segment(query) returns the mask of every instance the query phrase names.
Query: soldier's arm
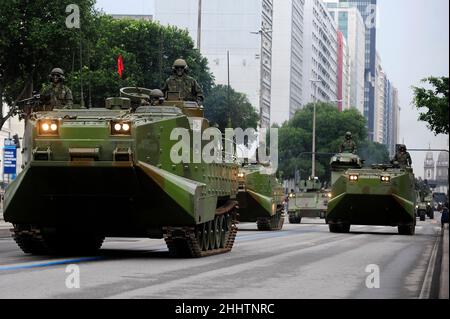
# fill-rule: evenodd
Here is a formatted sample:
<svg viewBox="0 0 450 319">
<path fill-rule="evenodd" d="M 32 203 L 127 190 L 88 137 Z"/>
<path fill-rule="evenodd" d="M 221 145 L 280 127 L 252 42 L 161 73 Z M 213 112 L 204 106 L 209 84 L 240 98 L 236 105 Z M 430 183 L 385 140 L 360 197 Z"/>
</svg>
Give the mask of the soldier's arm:
<svg viewBox="0 0 450 319">
<path fill-rule="evenodd" d="M 66 95 L 65 100 L 66 104 L 65 107 L 68 108 L 72 108 L 73 106 L 73 96 L 71 91 L 68 87 L 66 90 Z"/>
</svg>

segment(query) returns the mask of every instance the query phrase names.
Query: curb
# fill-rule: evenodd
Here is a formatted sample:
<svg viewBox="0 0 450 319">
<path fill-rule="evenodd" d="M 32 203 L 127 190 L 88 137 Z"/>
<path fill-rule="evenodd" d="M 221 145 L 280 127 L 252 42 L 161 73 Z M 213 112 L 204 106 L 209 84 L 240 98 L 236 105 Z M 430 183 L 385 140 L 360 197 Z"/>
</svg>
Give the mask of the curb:
<svg viewBox="0 0 450 319">
<path fill-rule="evenodd" d="M 442 240 L 442 251 L 441 270 L 439 284 L 439 299 L 449 299 L 449 224 L 444 224 Z"/>
<path fill-rule="evenodd" d="M 8 228 L 0 228 L 0 238 L 11 238 L 11 234 L 9 226 Z"/>
</svg>

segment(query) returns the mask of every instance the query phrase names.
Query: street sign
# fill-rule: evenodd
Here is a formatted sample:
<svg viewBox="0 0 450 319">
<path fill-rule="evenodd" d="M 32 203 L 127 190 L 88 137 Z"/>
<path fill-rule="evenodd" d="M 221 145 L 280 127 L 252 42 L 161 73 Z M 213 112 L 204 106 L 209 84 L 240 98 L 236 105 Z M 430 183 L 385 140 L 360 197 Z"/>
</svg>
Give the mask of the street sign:
<svg viewBox="0 0 450 319">
<path fill-rule="evenodd" d="M 7 175 L 11 175 L 15 176 L 16 174 L 17 154 L 17 150 L 16 145 L 15 145 L 13 140 L 9 139 L 5 139 L 5 144 L 3 151 L 3 174 Z"/>
</svg>

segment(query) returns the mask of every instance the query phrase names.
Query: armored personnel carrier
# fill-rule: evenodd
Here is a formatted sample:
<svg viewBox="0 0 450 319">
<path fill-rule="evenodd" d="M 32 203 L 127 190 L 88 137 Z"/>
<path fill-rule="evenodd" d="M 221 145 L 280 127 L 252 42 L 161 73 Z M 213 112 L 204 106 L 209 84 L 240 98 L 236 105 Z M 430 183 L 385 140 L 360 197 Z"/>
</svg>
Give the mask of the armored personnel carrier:
<svg viewBox="0 0 450 319">
<path fill-rule="evenodd" d="M 405 235 L 413 235 L 415 231 L 416 220 L 415 215 L 416 198 L 414 176 L 411 168 L 401 168 L 391 165 L 374 165 L 369 168 L 363 168 L 360 158 L 353 154 L 337 154 L 331 159 L 332 177 L 332 197 L 329 201 L 326 218 L 331 232 L 350 232 L 350 225 L 374 225 L 398 227 L 398 233 Z"/>
<path fill-rule="evenodd" d="M 265 231 L 270 231 L 281 230 L 283 226 L 285 217 L 284 214 L 284 197 L 282 185 L 278 181 L 274 174 L 266 174 L 262 172 L 260 164 L 250 164 L 242 167 L 239 172 L 239 192 L 238 196 L 239 208 L 239 222 L 256 222 L 258 230 Z"/>
<path fill-rule="evenodd" d="M 312 180 L 301 180 L 299 186 L 300 192 L 290 195 L 288 208 L 289 222 L 293 224 L 300 224 L 303 217 L 312 217 L 310 218 L 319 217 L 324 219 L 326 214 L 328 201 L 330 192 L 322 191 L 320 181 L 316 179 Z"/>
<path fill-rule="evenodd" d="M 106 109 L 55 109 L 51 111 L 32 111 L 27 115 L 26 124 L 24 158 L 24 170 L 8 188 L 5 196 L 4 219 L 14 225 L 13 235 L 16 242 L 25 253 L 40 254 L 65 254 L 94 252 L 100 248 L 105 237 L 127 237 L 164 238 L 171 254 L 183 257 L 200 257 L 228 252 L 232 249 L 237 230 L 238 164 L 209 164 L 193 160 L 194 155 L 192 138 L 194 134 L 200 134 L 210 126 L 203 114 L 203 108 L 196 103 L 178 100 L 176 94 L 171 94 L 167 101 L 161 100 L 150 106 L 151 90 L 142 88 L 123 88 L 120 97 L 106 99 Z M 184 134 L 188 141 L 183 144 L 179 137 Z"/>
</svg>

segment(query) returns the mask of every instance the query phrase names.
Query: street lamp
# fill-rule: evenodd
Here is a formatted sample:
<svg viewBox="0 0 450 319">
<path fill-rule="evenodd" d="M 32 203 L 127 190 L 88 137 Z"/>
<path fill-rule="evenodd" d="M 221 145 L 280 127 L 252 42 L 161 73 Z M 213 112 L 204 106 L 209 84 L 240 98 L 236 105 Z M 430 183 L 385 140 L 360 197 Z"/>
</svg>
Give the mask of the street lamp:
<svg viewBox="0 0 450 319">
<path fill-rule="evenodd" d="M 315 162 L 316 142 L 316 113 L 317 95 L 317 83 L 322 82 L 321 80 L 315 80 L 311 79 L 310 82 L 314 84 L 315 91 L 314 98 L 315 100 L 313 104 L 313 131 L 312 136 L 313 134 L 312 147 L 312 170 L 311 177 L 314 178 L 315 176 Z"/>
</svg>

